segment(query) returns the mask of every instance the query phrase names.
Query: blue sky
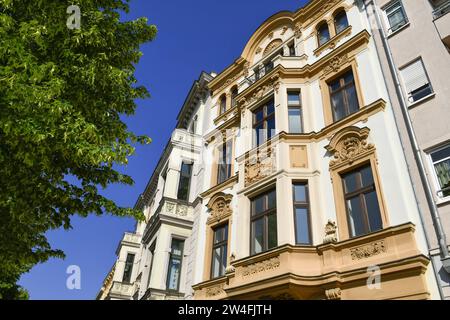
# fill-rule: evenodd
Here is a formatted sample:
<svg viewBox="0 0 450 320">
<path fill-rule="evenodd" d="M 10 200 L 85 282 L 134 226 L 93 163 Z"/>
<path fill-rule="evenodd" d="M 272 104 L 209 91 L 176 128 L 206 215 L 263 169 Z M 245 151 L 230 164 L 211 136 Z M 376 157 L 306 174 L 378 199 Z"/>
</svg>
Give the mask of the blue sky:
<svg viewBox="0 0 450 320">
<path fill-rule="evenodd" d="M 135 186 L 111 186 L 103 193 L 123 206 L 133 206 L 138 196 L 144 189 L 176 123 L 176 117 L 193 81 L 197 79 L 201 71 L 221 71 L 239 57 L 247 41 L 260 24 L 269 17 L 279 11 L 288 10 L 292 11 L 304 5 L 307 0 L 175 0 L 131 0 L 131 11 L 124 19 L 132 19 L 143 16 L 148 17 L 150 23 L 155 24 L 159 31 L 156 39 L 142 47 L 143 56 L 137 68 L 136 74 L 140 83 L 148 88 L 153 97 L 143 101 L 138 101 L 138 108 L 135 115 L 126 119 L 129 128 L 136 133 L 150 136 L 154 140 L 151 145 L 138 147 L 136 153 L 130 160 L 129 165 L 121 170 L 135 179 Z M 127 219 L 108 216 L 100 217 L 92 216 L 84 219 L 74 218 L 72 231 L 54 231 L 47 234 L 51 243 L 55 248 L 64 250 L 67 256 L 65 260 L 53 259 L 32 269 L 30 273 L 24 275 L 19 283 L 29 291 L 31 299 L 95 299 L 105 277 L 115 260 L 115 251 L 124 231 L 133 231 L 135 222 L 131 219 Z M 81 290 L 67 290 L 66 285 L 66 268 L 71 265 L 78 265 L 81 270 Z"/>
</svg>

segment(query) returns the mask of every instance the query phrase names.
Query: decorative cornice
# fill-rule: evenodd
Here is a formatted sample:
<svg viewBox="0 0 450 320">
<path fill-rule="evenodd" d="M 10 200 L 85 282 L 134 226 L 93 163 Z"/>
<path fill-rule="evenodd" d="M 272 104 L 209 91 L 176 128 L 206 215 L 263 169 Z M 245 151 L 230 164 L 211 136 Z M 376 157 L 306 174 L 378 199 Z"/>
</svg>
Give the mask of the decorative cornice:
<svg viewBox="0 0 450 320">
<path fill-rule="evenodd" d="M 225 181 L 221 184 L 219 184 L 202 193 L 200 196 L 200 197 L 204 199 L 207 198 L 216 193 L 232 187 L 232 186 L 238 182 L 239 178 L 239 176 L 238 175 L 234 175 L 229 179 Z"/>
</svg>

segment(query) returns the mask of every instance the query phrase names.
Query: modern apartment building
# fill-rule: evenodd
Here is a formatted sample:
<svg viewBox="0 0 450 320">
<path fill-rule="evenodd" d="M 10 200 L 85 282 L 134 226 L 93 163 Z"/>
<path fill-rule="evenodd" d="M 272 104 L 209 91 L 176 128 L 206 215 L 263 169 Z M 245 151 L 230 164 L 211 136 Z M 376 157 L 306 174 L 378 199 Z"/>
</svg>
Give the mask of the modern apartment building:
<svg viewBox="0 0 450 320">
<path fill-rule="evenodd" d="M 202 74 L 191 90 L 178 118 L 178 125 L 154 172 L 146 189 L 135 205 L 147 215 L 147 222 L 138 224 L 134 234 L 126 234 L 117 251 L 118 258 L 97 299 L 440 299 L 440 293 L 436 275 L 430 262 L 429 243 L 422 220 L 424 214 L 417 200 L 415 178 L 411 178 L 402 144 L 409 143 L 397 127 L 397 107 L 386 78 L 385 64 L 376 41 L 381 39 L 362 2 L 350 0 L 313 0 L 295 12 L 280 12 L 267 19 L 252 35 L 239 58 L 219 74 Z"/>
<path fill-rule="evenodd" d="M 427 233 L 429 249 L 433 264 L 441 289 L 441 296 L 446 299 L 450 299 L 450 257 L 448 253 L 450 232 L 450 122 L 450 84 L 449 80 L 450 70 L 450 0 L 413 0 L 377 0 L 364 2 L 369 17 L 394 111 L 415 191 L 417 201 Z"/>
</svg>

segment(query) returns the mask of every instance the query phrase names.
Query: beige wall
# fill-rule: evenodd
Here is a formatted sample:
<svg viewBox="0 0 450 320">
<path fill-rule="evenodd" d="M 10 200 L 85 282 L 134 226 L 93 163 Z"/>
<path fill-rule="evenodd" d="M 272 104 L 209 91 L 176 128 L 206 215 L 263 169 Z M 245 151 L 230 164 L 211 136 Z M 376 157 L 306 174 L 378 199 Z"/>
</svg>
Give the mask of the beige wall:
<svg viewBox="0 0 450 320">
<path fill-rule="evenodd" d="M 433 9 L 428 0 L 403 0 L 402 3 L 409 21 L 408 25 L 397 32 L 387 37 L 397 70 L 420 57 L 421 57 L 435 94 L 420 103 L 409 106 L 409 112 L 426 167 L 429 180 L 433 190 L 447 237 L 448 244 L 450 237 L 450 200 L 444 201 L 435 194 L 439 189 L 435 180 L 434 170 L 429 160 L 429 151 L 442 144 L 450 142 L 450 87 L 449 83 L 450 57 L 448 50 L 443 43 L 433 20 Z M 424 223 L 430 241 L 431 253 L 436 255 L 438 244 L 430 213 L 410 142 L 399 102 L 396 93 L 395 85 L 392 77 L 389 72 L 389 66 L 383 49 L 379 52 L 386 79 L 403 145 L 416 193 L 416 197 L 424 217 Z M 375 0 L 383 23 L 385 23 L 382 8 L 391 2 L 388 0 Z M 450 296 L 450 291 L 448 287 L 448 277 L 444 276 L 443 283 L 445 295 Z M 379 32 L 374 32 L 378 47 L 383 48 Z M 449 19 L 450 13 L 442 18 Z M 387 28 L 384 24 L 384 29 L 387 35 Z"/>
</svg>

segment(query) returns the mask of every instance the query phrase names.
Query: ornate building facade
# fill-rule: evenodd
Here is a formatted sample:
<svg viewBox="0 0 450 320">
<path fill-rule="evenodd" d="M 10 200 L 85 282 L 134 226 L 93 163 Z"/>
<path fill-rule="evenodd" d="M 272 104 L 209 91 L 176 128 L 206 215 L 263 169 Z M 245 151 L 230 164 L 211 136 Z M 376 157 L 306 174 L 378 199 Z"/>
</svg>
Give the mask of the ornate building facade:
<svg viewBox="0 0 450 320">
<path fill-rule="evenodd" d="M 99 295 L 101 299 L 439 299 L 438 288 L 430 261 L 426 238 L 395 120 L 392 103 L 385 82 L 369 19 L 360 3 L 349 0 L 314 0 L 295 12 L 281 12 L 267 19 L 250 38 L 240 57 L 219 74 L 202 74 L 194 84 L 179 115 L 177 127 L 146 189 L 135 205 L 147 215 L 147 221 L 138 225 L 134 235 L 126 234 L 117 251 L 118 258 Z"/>
</svg>

